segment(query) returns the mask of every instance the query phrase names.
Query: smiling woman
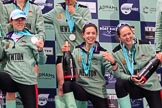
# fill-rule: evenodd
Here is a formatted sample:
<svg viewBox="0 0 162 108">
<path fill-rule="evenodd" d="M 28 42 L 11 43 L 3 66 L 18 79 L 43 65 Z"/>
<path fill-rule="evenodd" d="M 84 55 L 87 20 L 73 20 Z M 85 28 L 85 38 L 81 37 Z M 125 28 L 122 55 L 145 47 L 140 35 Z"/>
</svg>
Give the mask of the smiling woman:
<svg viewBox="0 0 162 108">
<path fill-rule="evenodd" d="M 77 72 L 78 77 L 77 77 L 76 81 L 70 82 L 65 81 L 63 85 L 63 90 L 65 94 L 73 91 L 76 102 L 79 101 L 83 102 L 88 100 L 92 102 L 93 106 L 93 108 L 106 108 L 108 107 L 107 98 L 105 78 L 104 79 L 105 70 L 109 72 L 113 73 L 112 70 L 116 70 L 117 68 L 117 66 L 115 60 L 111 54 L 107 52 L 106 51 L 105 49 L 100 46 L 100 45 L 96 40 L 98 33 L 97 26 L 94 24 L 90 22 L 88 22 L 84 24 L 82 30 L 82 36 L 84 40 L 84 42 L 77 46 L 76 47 L 73 52 L 73 56 L 75 59 L 76 67 L 78 71 Z M 66 47 L 65 44 L 62 48 L 62 51 L 66 51 Z M 85 106 L 81 108 L 85 108 L 88 106 Z"/>
<path fill-rule="evenodd" d="M 61 50 L 62 45 L 63 45 L 65 40 L 67 40 L 69 42 L 71 49 L 71 51 L 78 45 L 83 42 L 83 39 L 81 35 L 81 32 L 83 24 L 91 19 L 91 14 L 89 9 L 85 6 L 80 4 L 75 0 L 64 0 L 64 2 L 59 3 L 55 5 L 54 9 L 53 9 L 47 13 L 44 14 L 44 19 L 46 23 L 53 24 L 55 33 L 54 35 L 57 37 L 55 37 L 57 46 L 56 49 L 56 59 L 57 57 L 56 64 L 56 68 L 58 84 L 58 95 L 61 96 L 63 95 L 63 91 L 62 87 L 64 82 L 62 66 L 62 58 L 63 54 Z"/>
<path fill-rule="evenodd" d="M 26 18 L 27 18 L 25 13 L 19 10 L 13 10 L 15 11 L 11 13 L 10 18 L 10 22 L 13 27 L 15 31 L 23 31 L 26 25 Z"/>
<path fill-rule="evenodd" d="M 117 29 L 117 36 L 120 42 L 119 45 L 114 48 L 113 53 L 115 54 L 113 54 L 116 59 L 120 72 L 115 76 L 118 78 L 115 85 L 116 95 L 117 93 L 118 100 L 120 107 L 121 108 L 131 108 L 130 98 L 133 99 L 137 99 L 145 97 L 148 103 L 150 108 L 162 108 L 162 102 L 160 96 L 160 94 L 161 86 L 156 72 L 154 72 L 150 78 L 145 82 L 143 79 L 143 77 L 139 78 L 138 75 L 139 70 L 143 69 L 146 64 L 154 57 L 157 57 L 158 60 L 162 61 L 161 56 L 162 58 L 162 53 L 156 54 L 155 49 L 153 45 L 149 44 L 149 42 L 136 39 L 136 38 L 133 31 L 131 27 L 128 23 L 122 23 L 118 24 Z"/>
<path fill-rule="evenodd" d="M 10 23 L 13 27 L 13 31 L 8 33 L 6 37 L 3 38 L 5 39 L 0 40 L 0 59 L 2 62 L 2 66 L 3 68 L 0 73 L 0 89 L 5 92 L 19 92 L 20 95 L 23 103 L 24 108 L 38 108 L 38 97 L 37 78 L 37 74 L 34 69 L 35 65 L 38 63 L 45 63 L 46 59 L 46 57 L 45 53 L 43 49 L 44 43 L 43 41 L 38 39 L 37 42 L 33 43 L 32 41 L 35 36 L 30 33 L 28 29 L 25 28 L 26 20 L 27 16 L 26 15 L 23 11 L 16 9 L 11 12 L 10 19 Z M 12 106 L 12 108 L 16 108 L 16 106 Z"/>
</svg>

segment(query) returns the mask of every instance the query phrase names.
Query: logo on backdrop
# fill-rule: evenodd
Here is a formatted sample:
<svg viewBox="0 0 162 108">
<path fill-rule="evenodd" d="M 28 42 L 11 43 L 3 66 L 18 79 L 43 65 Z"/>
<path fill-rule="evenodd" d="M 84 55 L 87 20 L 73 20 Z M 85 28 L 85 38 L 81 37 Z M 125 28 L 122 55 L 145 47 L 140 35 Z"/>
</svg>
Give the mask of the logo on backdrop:
<svg viewBox="0 0 162 108">
<path fill-rule="evenodd" d="M 55 64 L 55 51 L 54 53 L 55 49 L 55 42 L 53 41 L 45 41 L 45 43 L 44 47 L 47 57 L 46 65 L 47 64 Z"/>
<path fill-rule="evenodd" d="M 53 9 L 54 5 L 54 0 L 30 0 L 32 1 L 40 7 L 42 11 L 42 13 L 46 13 L 52 9 Z"/>
<path fill-rule="evenodd" d="M 39 79 L 45 79 L 43 80 L 47 79 L 52 80 L 50 79 L 55 79 L 55 74 L 49 73 L 39 73 L 39 77 L 38 75 Z"/>
<path fill-rule="evenodd" d="M 155 35 L 155 22 L 141 22 L 141 39 L 151 41 L 149 42 L 154 43 Z"/>
<path fill-rule="evenodd" d="M 139 0 L 137 0 L 130 2 L 126 2 L 122 0 L 119 1 L 120 15 L 120 20 L 140 20 L 139 3 Z"/>
<path fill-rule="evenodd" d="M 134 99 L 131 100 L 132 108 L 143 108 L 143 99 L 137 99 L 133 100 Z"/>
<path fill-rule="evenodd" d="M 143 13 L 145 14 L 154 13 L 156 12 L 156 8 L 152 7 L 145 6 L 143 9 Z"/>
<path fill-rule="evenodd" d="M 99 8 L 99 10 L 104 11 L 118 11 L 118 7 L 114 5 L 100 5 Z"/>
<path fill-rule="evenodd" d="M 108 101 L 109 105 L 108 103 L 109 107 L 110 108 L 118 108 L 118 105 L 117 98 L 116 94 L 108 94 Z"/>
<path fill-rule="evenodd" d="M 113 43 L 117 42 L 116 35 L 116 27 L 119 22 L 119 21 L 112 20 L 114 21 L 110 20 L 99 20 L 99 42 L 115 42 Z"/>
<path fill-rule="evenodd" d="M 116 78 L 114 78 L 114 76 L 108 72 L 106 72 L 104 78 L 105 76 L 106 82 L 106 88 L 109 89 L 115 89 Z"/>
<path fill-rule="evenodd" d="M 133 10 L 134 11 L 138 12 L 138 8 L 133 8 L 133 3 L 126 3 L 122 4 L 120 8 L 122 13 L 126 15 L 130 14 Z"/>
<path fill-rule="evenodd" d="M 54 105 L 54 97 L 56 94 L 56 89 L 39 89 L 38 102 L 39 107 L 42 108 L 52 108 Z"/>
<path fill-rule="evenodd" d="M 45 106 L 47 103 L 49 99 L 49 95 L 51 94 L 39 94 L 38 99 L 39 97 L 38 105 L 41 106 Z"/>
<path fill-rule="evenodd" d="M 79 3 L 88 7 L 89 8 L 93 19 L 98 19 L 98 13 L 97 10 L 98 12 L 97 4 L 97 0 L 86 0 L 86 3 L 85 0 L 78 0 L 78 4 Z"/>
</svg>

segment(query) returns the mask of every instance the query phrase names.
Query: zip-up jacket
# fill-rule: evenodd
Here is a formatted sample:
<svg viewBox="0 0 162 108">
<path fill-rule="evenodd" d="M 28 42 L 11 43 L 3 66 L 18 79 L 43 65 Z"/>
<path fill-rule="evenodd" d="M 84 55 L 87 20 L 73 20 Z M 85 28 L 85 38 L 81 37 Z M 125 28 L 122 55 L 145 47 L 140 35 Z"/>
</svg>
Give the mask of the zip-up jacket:
<svg viewBox="0 0 162 108">
<path fill-rule="evenodd" d="M 89 55 L 89 51 L 86 51 L 84 48 L 85 43 L 83 41 L 83 43 L 75 48 L 73 52 L 73 55 L 75 59 L 77 70 L 78 68 L 78 74 L 77 83 L 81 86 L 89 93 L 96 96 L 103 98 L 107 98 L 106 86 L 106 82 L 104 76 L 106 71 L 112 73 L 112 67 L 110 63 L 102 57 L 102 52 L 105 52 L 106 50 L 100 46 L 100 45 L 97 41 L 96 44 L 95 42 L 96 46 L 94 50 L 91 62 L 90 67 L 88 74 L 85 73 L 83 69 L 82 63 L 82 59 L 81 52 L 82 50 L 84 53 L 85 60 L 86 62 Z"/>
<path fill-rule="evenodd" d="M 44 51 L 38 52 L 36 45 L 34 45 L 31 41 L 32 36 L 23 36 L 20 38 L 15 42 L 11 37 L 13 33 L 14 32 L 10 32 L 0 43 L 0 60 L 4 61 L 3 62 L 3 68 L 12 78 L 15 81 L 22 84 L 29 85 L 37 84 L 37 74 L 34 69 L 34 67 L 37 63 L 42 62 L 40 63 L 45 63 L 46 59 L 46 55 L 45 55 Z M 40 61 L 41 60 L 43 61 Z"/>
<path fill-rule="evenodd" d="M 68 40 L 70 44 L 71 48 L 71 50 L 72 52 L 75 47 L 83 42 L 83 39 L 81 34 L 82 28 L 85 23 L 85 22 L 90 21 L 91 17 L 91 14 L 88 8 L 85 6 L 78 4 L 78 9 L 76 9 L 75 13 L 70 16 L 71 17 L 74 19 L 74 28 L 71 34 L 70 31 L 66 16 L 66 6 L 65 2 L 64 2 L 56 5 L 54 9 L 53 9 L 47 13 L 43 15 L 44 17 L 44 21 L 47 23 L 53 24 L 54 28 L 54 35 L 56 39 L 56 46 L 57 44 L 56 51 L 56 55 L 58 56 L 62 56 L 62 53 L 61 48 L 64 43 L 65 40 Z M 74 34 L 76 38 L 74 41 L 70 40 L 69 37 L 72 34 Z"/>
<path fill-rule="evenodd" d="M 149 42 L 139 40 L 135 40 L 135 45 L 134 43 L 135 48 L 134 61 L 134 74 L 136 74 L 138 70 L 142 69 L 150 60 L 152 58 L 156 55 L 155 46 L 148 43 Z M 119 72 L 113 72 L 116 73 L 116 77 L 127 80 L 130 80 L 130 77 L 131 75 L 127 67 L 125 58 L 123 54 L 122 47 L 121 49 L 121 44 L 118 45 L 118 46 L 113 49 L 113 54 L 119 66 L 118 69 L 119 67 Z M 161 89 L 160 80 L 159 82 L 158 76 L 156 72 L 153 73 L 153 74 L 146 82 L 143 86 L 139 86 L 145 89 L 153 91 L 159 90 Z M 128 55 L 129 60 L 131 60 L 131 56 L 133 55 Z"/>
</svg>

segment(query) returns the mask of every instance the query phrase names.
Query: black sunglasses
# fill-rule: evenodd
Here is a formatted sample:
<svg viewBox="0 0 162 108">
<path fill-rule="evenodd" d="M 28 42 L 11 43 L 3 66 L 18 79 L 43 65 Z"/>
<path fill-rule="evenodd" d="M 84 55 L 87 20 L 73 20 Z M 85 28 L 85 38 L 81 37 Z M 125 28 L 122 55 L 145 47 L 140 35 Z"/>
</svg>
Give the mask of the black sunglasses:
<svg viewBox="0 0 162 108">
<path fill-rule="evenodd" d="M 81 27 L 83 28 L 88 25 L 93 25 L 91 24 L 96 25 L 94 23 L 90 22 L 85 22 L 83 26 Z"/>
</svg>

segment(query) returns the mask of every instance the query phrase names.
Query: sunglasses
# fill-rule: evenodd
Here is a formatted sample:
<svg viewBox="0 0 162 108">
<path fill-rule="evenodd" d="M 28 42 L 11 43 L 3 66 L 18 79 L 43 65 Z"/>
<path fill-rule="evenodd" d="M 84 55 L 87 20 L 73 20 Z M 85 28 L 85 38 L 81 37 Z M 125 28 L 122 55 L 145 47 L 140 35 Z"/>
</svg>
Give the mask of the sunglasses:
<svg viewBox="0 0 162 108">
<path fill-rule="evenodd" d="M 84 28 L 86 26 L 91 25 L 95 25 L 95 24 L 91 22 L 88 22 L 84 23 L 85 24 L 81 27 Z"/>
<path fill-rule="evenodd" d="M 117 31 L 124 26 L 131 26 L 127 23 L 123 22 L 121 23 L 119 23 L 116 28 Z"/>
<path fill-rule="evenodd" d="M 127 26 L 130 27 L 130 28 L 134 34 L 135 32 L 135 27 L 134 26 L 130 26 L 128 23 L 124 22 L 120 23 L 119 23 L 116 28 L 117 33 L 121 27 L 122 29 L 123 26 Z"/>
</svg>

